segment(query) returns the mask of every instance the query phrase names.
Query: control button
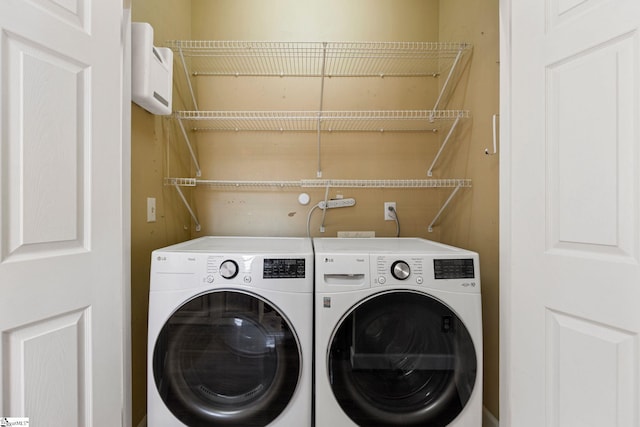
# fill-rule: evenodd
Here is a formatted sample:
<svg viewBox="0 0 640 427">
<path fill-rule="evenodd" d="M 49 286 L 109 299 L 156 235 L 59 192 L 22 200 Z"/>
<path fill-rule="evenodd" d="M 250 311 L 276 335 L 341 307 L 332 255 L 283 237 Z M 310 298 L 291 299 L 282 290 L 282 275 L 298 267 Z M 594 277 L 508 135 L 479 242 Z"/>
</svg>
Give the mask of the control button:
<svg viewBox="0 0 640 427">
<path fill-rule="evenodd" d="M 410 268 L 408 264 L 404 261 L 397 261 L 392 264 L 391 269 L 391 273 L 393 277 L 399 280 L 404 280 L 408 278 L 410 274 Z"/>
<path fill-rule="evenodd" d="M 417 278 L 416 276 L 416 283 L 419 285 L 423 284 L 423 278 L 422 276 L 418 276 Z"/>
<path fill-rule="evenodd" d="M 206 278 L 206 282 L 209 283 L 213 283 L 214 281 L 214 276 L 212 275 L 208 275 Z"/>
<path fill-rule="evenodd" d="M 235 261 L 231 260 L 224 260 L 220 266 L 219 270 L 222 277 L 226 279 L 232 279 L 237 276 L 239 270 L 238 265 Z"/>
<path fill-rule="evenodd" d="M 378 276 L 378 283 L 381 284 L 385 284 L 386 282 L 386 278 L 384 276 L 380 276 L 379 278 Z"/>
<path fill-rule="evenodd" d="M 244 276 L 243 281 L 244 279 L 244 283 L 251 283 L 252 279 L 251 276 Z"/>
</svg>

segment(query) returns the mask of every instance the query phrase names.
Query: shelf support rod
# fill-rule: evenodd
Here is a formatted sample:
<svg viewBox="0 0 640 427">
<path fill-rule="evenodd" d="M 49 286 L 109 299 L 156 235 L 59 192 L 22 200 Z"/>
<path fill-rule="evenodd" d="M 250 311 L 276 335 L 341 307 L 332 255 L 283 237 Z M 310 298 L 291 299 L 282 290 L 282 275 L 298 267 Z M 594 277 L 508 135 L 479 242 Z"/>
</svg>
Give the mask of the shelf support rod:
<svg viewBox="0 0 640 427">
<path fill-rule="evenodd" d="M 320 99 L 320 103 L 318 112 L 317 123 L 317 169 L 316 178 L 322 178 L 321 157 L 321 129 L 322 125 L 323 103 L 324 94 L 325 72 L 326 64 L 327 42 L 323 42 L 323 52 L 322 61 L 321 76 Z"/>
<path fill-rule="evenodd" d="M 461 47 L 458 52 L 454 61 L 451 67 L 434 106 L 432 110 L 437 110 L 439 107 L 445 92 L 452 78 L 454 72 L 462 56 L 464 47 Z"/>
<path fill-rule="evenodd" d="M 201 226 L 196 216 L 179 186 L 178 183 L 173 183 L 174 186 L 183 203 L 187 209 L 195 224 L 195 228 L 197 232 L 201 231 Z"/>
<path fill-rule="evenodd" d="M 187 133 L 184 126 L 182 119 L 178 116 L 178 123 L 187 146 L 193 162 L 196 169 L 196 176 L 199 177 L 201 176 L 201 169 L 198 161 L 191 144 Z"/>
<path fill-rule="evenodd" d="M 433 232 L 433 227 L 443 212 L 461 187 L 461 184 L 458 184 L 454 189 L 445 202 L 438 212 L 435 217 L 429 225 L 428 228 L 428 232 Z"/>
<path fill-rule="evenodd" d="M 428 177 L 433 175 L 433 169 L 441 154 L 446 145 L 450 139 L 452 135 L 460 120 L 460 116 L 456 117 L 456 118 L 444 140 L 439 150 L 433 160 L 427 172 Z"/>
<path fill-rule="evenodd" d="M 187 68 L 185 59 L 183 53 L 181 43 L 178 48 L 185 76 L 190 92 L 195 111 L 199 111 L 199 107 L 198 107 L 192 84 L 189 73 Z"/>
</svg>

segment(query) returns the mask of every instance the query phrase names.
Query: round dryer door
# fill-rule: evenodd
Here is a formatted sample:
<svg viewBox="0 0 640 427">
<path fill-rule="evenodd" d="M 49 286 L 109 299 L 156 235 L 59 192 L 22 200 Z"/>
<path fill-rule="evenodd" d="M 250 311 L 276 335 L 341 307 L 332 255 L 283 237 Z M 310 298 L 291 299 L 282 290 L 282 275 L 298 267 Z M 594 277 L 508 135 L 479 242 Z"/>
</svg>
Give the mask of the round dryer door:
<svg viewBox="0 0 640 427">
<path fill-rule="evenodd" d="M 297 338 L 289 322 L 279 310 L 268 302 L 253 294 L 229 290 L 212 292 L 198 296 L 181 306 L 164 325 L 155 345 L 153 359 L 153 369 L 156 387 L 170 411 L 187 426 L 266 426 L 286 408 L 297 386 L 301 370 L 301 352 Z"/>
<path fill-rule="evenodd" d="M 334 333 L 328 355 L 328 372 L 334 395 L 344 411 L 358 426 L 421 426 L 446 427 L 462 410 L 470 398 L 476 379 L 477 360 L 472 339 L 465 326 L 452 310 L 440 301 L 421 293 L 406 291 L 393 291 L 372 296 L 351 310 L 343 319 Z"/>
</svg>

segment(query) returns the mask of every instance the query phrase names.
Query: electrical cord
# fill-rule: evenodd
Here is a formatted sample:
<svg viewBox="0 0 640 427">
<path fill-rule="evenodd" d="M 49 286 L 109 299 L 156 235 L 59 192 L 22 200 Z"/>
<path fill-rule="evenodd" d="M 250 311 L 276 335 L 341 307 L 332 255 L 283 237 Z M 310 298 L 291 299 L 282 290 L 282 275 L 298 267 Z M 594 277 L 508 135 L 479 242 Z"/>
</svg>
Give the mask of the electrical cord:
<svg viewBox="0 0 640 427">
<path fill-rule="evenodd" d="M 396 223 L 396 237 L 399 237 L 400 235 L 400 224 L 398 215 L 396 210 L 393 206 L 389 206 L 388 209 L 393 215 L 394 219 Z"/>
<path fill-rule="evenodd" d="M 322 219 L 320 228 L 320 232 L 324 234 L 325 228 L 325 226 L 324 228 L 326 213 L 327 209 L 325 207 L 323 210 L 323 212 Z M 329 185 L 327 185 L 326 188 L 324 200 L 324 206 L 326 207 L 327 206 L 329 191 Z"/>
<path fill-rule="evenodd" d="M 341 208 L 353 206 L 355 205 L 355 199 L 351 198 L 343 199 L 343 198 L 328 200 L 329 187 L 327 185 L 327 189 L 325 195 L 325 199 L 321 201 L 315 205 L 309 210 L 307 218 L 307 235 L 310 239 L 311 235 L 310 226 L 312 214 L 318 208 L 323 209 L 322 223 L 320 227 L 320 232 L 323 233 L 325 232 L 324 223 L 326 215 L 326 211 L 331 208 Z"/>
<path fill-rule="evenodd" d="M 320 203 L 319 203 L 315 205 L 309 210 L 307 218 L 307 237 L 311 238 L 310 225 L 312 214 L 315 210 L 316 209 L 320 207 Z"/>
</svg>

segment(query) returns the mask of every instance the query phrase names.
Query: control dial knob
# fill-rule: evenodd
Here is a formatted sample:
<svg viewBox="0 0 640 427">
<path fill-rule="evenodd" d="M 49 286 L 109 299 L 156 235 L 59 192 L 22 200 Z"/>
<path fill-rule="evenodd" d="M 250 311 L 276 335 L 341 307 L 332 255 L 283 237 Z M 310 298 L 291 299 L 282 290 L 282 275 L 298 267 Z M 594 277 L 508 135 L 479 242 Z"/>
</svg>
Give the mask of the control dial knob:
<svg viewBox="0 0 640 427">
<path fill-rule="evenodd" d="M 221 263 L 219 270 L 221 276 L 226 279 L 232 279 L 237 276 L 239 270 L 238 265 L 235 261 L 231 260 L 226 260 Z"/>
<path fill-rule="evenodd" d="M 392 264 L 391 269 L 391 273 L 393 277 L 399 280 L 404 280 L 408 278 L 410 274 L 410 268 L 408 264 L 404 261 L 397 261 Z"/>
</svg>

